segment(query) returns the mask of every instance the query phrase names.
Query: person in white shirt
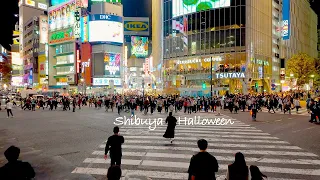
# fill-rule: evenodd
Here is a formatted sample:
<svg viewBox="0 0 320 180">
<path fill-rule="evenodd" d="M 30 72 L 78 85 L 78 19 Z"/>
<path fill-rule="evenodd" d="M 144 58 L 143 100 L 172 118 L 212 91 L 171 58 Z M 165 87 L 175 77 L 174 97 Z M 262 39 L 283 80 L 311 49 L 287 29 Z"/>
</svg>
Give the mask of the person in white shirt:
<svg viewBox="0 0 320 180">
<path fill-rule="evenodd" d="M 12 118 L 13 118 L 12 107 L 13 107 L 13 103 L 12 102 L 8 100 L 6 103 L 6 106 L 8 118 L 10 117 L 10 113 Z"/>
</svg>

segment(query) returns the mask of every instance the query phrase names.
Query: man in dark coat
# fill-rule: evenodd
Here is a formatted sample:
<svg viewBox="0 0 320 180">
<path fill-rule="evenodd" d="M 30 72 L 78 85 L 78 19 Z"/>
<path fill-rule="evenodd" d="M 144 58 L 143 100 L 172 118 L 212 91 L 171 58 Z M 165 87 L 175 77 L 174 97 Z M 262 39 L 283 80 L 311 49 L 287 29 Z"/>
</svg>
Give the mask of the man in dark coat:
<svg viewBox="0 0 320 180">
<path fill-rule="evenodd" d="M 8 148 L 4 153 L 5 156 L 8 161 L 8 163 L 4 165 L 4 166 L 0 168 L 0 179 L 9 180 L 27 180 L 35 177 L 35 174 L 34 170 L 28 162 L 23 162 L 18 160 L 20 152 L 20 149 L 14 146 L 12 146 Z"/>
<path fill-rule="evenodd" d="M 169 116 L 166 119 L 166 123 L 168 124 L 165 134 L 162 136 L 165 138 L 170 138 L 170 143 L 174 142 L 173 141 L 175 128 L 177 121 L 177 120 L 173 115 L 172 117 L 172 112 L 169 112 Z"/>
<path fill-rule="evenodd" d="M 114 133 L 114 135 L 110 136 L 108 139 L 105 149 L 105 154 L 104 158 L 107 159 L 107 155 L 110 148 L 111 167 L 112 165 L 116 165 L 120 166 L 121 165 L 122 151 L 121 145 L 124 143 L 124 139 L 123 136 L 119 135 L 119 127 L 115 126 L 113 131 Z"/>
<path fill-rule="evenodd" d="M 215 175 L 216 171 L 217 173 L 219 167 L 216 158 L 206 151 L 208 144 L 206 140 L 202 139 L 201 138 L 198 142 L 198 146 L 200 150 L 200 152 L 193 156 L 191 159 L 188 171 L 189 175 L 189 180 L 216 180 Z"/>
</svg>

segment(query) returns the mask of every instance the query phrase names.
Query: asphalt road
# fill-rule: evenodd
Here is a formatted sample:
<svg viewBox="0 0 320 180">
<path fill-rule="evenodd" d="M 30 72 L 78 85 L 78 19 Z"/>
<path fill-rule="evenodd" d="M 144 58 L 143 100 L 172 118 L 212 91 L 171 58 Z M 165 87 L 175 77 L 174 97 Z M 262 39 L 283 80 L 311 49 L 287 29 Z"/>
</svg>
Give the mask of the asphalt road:
<svg viewBox="0 0 320 180">
<path fill-rule="evenodd" d="M 148 131 L 148 127 L 123 126 L 120 131 L 125 138 L 123 162 L 123 174 L 128 176 L 133 175 L 139 175 L 151 177 L 153 179 L 185 179 L 188 164 L 192 155 L 197 151 L 196 140 L 202 138 L 209 140 L 209 150 L 216 156 L 221 166 L 217 176 L 223 180 L 225 173 L 225 166 L 233 162 L 233 154 L 239 151 L 244 152 L 247 159 L 248 164 L 256 164 L 272 179 L 305 179 L 316 180 L 320 179 L 320 166 L 319 125 L 309 123 L 307 116 L 273 114 L 265 113 L 258 113 L 258 122 L 251 122 L 249 112 L 231 114 L 225 110 L 221 112 L 227 116 L 216 116 L 212 113 L 196 113 L 203 118 L 213 118 L 218 117 L 231 118 L 237 124 L 226 126 L 211 127 L 201 126 L 196 127 L 177 125 L 176 139 L 172 145 L 161 136 L 165 130 L 165 124 L 152 131 Z M 58 110 L 57 111 L 39 110 L 35 112 L 13 109 L 14 118 L 7 118 L 4 111 L 0 112 L 0 166 L 6 163 L 3 153 L 11 144 L 21 148 L 21 159 L 30 162 L 35 169 L 37 174 L 36 179 L 105 179 L 106 170 L 109 165 L 103 158 L 104 145 L 114 126 L 115 119 L 119 116 L 115 113 L 107 112 L 103 110 L 84 108 L 75 112 Z M 143 116 L 138 113 L 138 117 L 155 118 L 165 118 L 165 115 L 156 113 L 152 116 Z M 192 118 L 196 114 L 188 115 L 179 112 L 176 116 Z"/>
</svg>

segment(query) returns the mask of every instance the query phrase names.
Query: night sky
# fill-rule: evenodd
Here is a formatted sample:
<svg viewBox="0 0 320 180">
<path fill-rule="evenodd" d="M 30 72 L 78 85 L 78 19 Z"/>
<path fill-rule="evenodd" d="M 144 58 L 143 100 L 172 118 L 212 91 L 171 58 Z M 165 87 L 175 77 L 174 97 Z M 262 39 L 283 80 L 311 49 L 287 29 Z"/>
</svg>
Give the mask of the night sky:
<svg viewBox="0 0 320 180">
<path fill-rule="evenodd" d="M 19 19 L 13 15 L 18 13 L 19 12 L 18 5 L 18 0 L 2 0 L 6 3 L 1 5 L 3 6 L 2 7 L 0 13 L 1 17 L 1 33 L 0 44 L 4 46 L 6 48 L 10 50 L 10 48 L 9 44 L 12 44 L 12 32 L 16 23 Z M 124 8 L 124 15 L 127 16 L 138 16 L 143 17 L 150 16 L 151 12 L 151 4 L 150 4 L 152 0 L 123 0 Z M 320 29 L 320 0 L 309 0 L 311 1 L 311 5 L 314 10 L 318 15 L 319 16 L 318 21 L 318 29 Z M 149 11 L 143 11 L 147 9 L 148 9 L 149 6 Z"/>
</svg>

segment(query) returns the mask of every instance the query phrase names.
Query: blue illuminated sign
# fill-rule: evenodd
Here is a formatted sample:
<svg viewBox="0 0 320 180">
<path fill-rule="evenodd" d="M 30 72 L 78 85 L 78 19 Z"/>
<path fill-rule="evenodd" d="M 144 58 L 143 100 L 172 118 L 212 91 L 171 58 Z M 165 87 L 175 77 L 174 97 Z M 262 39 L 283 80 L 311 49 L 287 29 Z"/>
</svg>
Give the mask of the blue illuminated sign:
<svg viewBox="0 0 320 180">
<path fill-rule="evenodd" d="M 282 34 L 283 40 L 289 40 L 290 36 L 290 0 L 283 0 L 282 13 L 283 20 L 282 23 Z"/>
<path fill-rule="evenodd" d="M 90 21 L 110 21 L 121 22 L 122 24 L 122 17 L 113 15 L 101 14 L 94 14 L 93 16 L 92 14 Z"/>
</svg>

